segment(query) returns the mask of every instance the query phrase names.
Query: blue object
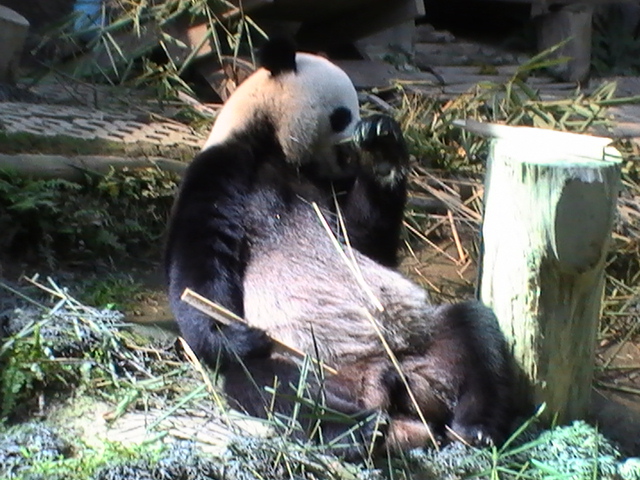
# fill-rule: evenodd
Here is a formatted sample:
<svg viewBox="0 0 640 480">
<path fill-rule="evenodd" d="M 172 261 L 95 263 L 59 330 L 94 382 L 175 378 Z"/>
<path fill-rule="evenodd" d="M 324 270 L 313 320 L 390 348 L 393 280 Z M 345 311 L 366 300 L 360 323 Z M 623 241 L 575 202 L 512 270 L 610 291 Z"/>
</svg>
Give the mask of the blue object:
<svg viewBox="0 0 640 480">
<path fill-rule="evenodd" d="M 90 28 L 103 26 L 105 21 L 104 12 L 102 6 L 103 0 L 76 0 L 73 11 L 75 15 L 74 28 L 75 32 L 81 32 Z M 82 38 L 95 36 L 94 32 L 82 34 Z"/>
</svg>

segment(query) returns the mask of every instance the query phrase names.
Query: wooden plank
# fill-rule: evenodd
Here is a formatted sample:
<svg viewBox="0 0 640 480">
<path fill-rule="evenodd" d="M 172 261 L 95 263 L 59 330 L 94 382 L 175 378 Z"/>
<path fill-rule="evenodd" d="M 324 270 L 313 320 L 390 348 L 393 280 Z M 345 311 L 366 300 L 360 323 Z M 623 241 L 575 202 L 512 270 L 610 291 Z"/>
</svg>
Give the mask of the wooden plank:
<svg viewBox="0 0 640 480">
<path fill-rule="evenodd" d="M 483 54 L 490 60 L 495 60 L 495 56 L 497 55 L 516 58 L 517 56 L 514 54 L 500 50 L 497 48 L 477 43 L 460 40 L 456 40 L 455 42 L 441 43 L 428 43 L 424 42 L 415 44 L 416 51 L 427 53 L 447 53 L 451 54 L 453 52 L 458 55 L 476 55 Z"/>
<path fill-rule="evenodd" d="M 446 85 L 472 84 L 485 83 L 504 83 L 509 80 L 512 76 L 502 75 L 475 75 L 471 74 L 467 75 L 463 74 L 455 75 L 443 75 L 438 69 L 434 69 L 441 74 Z"/>
<path fill-rule="evenodd" d="M 376 31 L 382 30 L 387 27 L 424 15 L 425 11 L 423 0 L 294 0 L 278 0 L 261 10 L 258 14 L 273 19 L 316 23 L 331 20 L 341 19 L 348 24 L 349 30 L 352 26 L 359 27 L 363 25 L 351 25 L 360 22 L 354 16 L 358 16 L 364 12 L 380 10 L 395 13 L 388 18 L 388 22 Z M 338 35 L 342 33 L 338 30 L 328 32 L 334 35 Z"/>
<path fill-rule="evenodd" d="M 471 64 L 482 65 L 498 68 L 495 64 L 518 64 L 523 62 L 527 57 L 523 55 L 517 55 L 502 51 L 475 43 L 457 41 L 452 43 L 417 43 L 414 47 L 414 61 L 418 67 L 434 67 L 438 66 L 447 67 L 467 67 Z"/>
<path fill-rule="evenodd" d="M 485 75 L 506 76 L 510 76 L 515 74 L 518 68 L 517 65 L 486 66 L 470 65 L 459 65 L 461 66 L 452 65 L 450 66 L 439 66 L 434 68 L 439 74 L 446 78 L 447 76 L 454 75 Z"/>
<path fill-rule="evenodd" d="M 389 86 L 394 80 L 417 81 L 421 81 L 427 83 L 431 82 L 438 83 L 436 79 L 433 75 L 426 72 L 403 72 L 399 71 L 389 64 L 385 62 L 377 60 L 336 60 L 335 63 L 347 73 L 357 88 L 363 88 L 384 87 Z"/>
<path fill-rule="evenodd" d="M 94 155 L 72 156 L 37 154 L 0 154 L 0 170 L 10 171 L 25 177 L 40 179 L 62 179 L 70 181 L 80 182 L 86 179 L 86 172 L 105 175 L 114 170 L 145 168 L 152 167 L 182 175 L 187 164 L 183 162 L 163 158 L 141 157 L 123 157 Z"/>
<path fill-rule="evenodd" d="M 255 71 L 255 67 L 249 61 L 239 58 L 235 58 L 227 56 L 222 56 L 222 66 L 217 61 L 201 62 L 196 66 L 197 70 L 210 85 L 224 103 L 238 86 Z"/>
<path fill-rule="evenodd" d="M 633 138 L 637 139 L 640 135 L 640 123 L 634 122 L 626 122 L 617 122 L 613 127 L 612 136 L 620 138 Z"/>
<path fill-rule="evenodd" d="M 180 65 L 188 58 L 201 58 L 214 52 L 215 47 L 214 43 L 209 34 L 211 29 L 209 21 L 194 19 L 186 16 L 182 16 L 163 28 L 165 32 L 183 45 L 167 42 L 166 46 L 170 56 L 175 63 Z M 226 19 L 232 18 L 243 13 L 250 13 L 260 7 L 271 4 L 274 0 L 236 0 L 231 3 L 236 6 L 224 12 L 221 16 Z"/>
<path fill-rule="evenodd" d="M 353 0 L 278 0 L 263 8 L 258 14 L 259 18 L 262 14 L 270 19 L 304 21 L 320 20 L 340 14 L 346 11 L 352 11 L 363 8 L 369 4 L 374 3 L 379 3 L 381 0 Z"/>
<path fill-rule="evenodd" d="M 258 8 L 262 7 L 266 5 L 273 4 L 274 0 L 231 0 L 230 4 L 233 4 L 237 8 L 239 12 L 243 12 L 245 13 L 250 12 Z M 231 14 L 236 14 L 231 10 L 224 16 L 227 17 Z"/>
</svg>

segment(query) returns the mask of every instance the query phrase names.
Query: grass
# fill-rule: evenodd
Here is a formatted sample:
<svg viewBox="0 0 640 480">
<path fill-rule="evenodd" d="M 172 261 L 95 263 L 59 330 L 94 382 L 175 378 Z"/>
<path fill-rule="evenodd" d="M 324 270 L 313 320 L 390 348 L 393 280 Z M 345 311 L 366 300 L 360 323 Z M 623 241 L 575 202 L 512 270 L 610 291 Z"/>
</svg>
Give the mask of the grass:
<svg viewBox="0 0 640 480">
<path fill-rule="evenodd" d="M 0 230 L 4 232 L 0 247 L 0 253 L 15 260 L 22 258 L 44 261 L 51 267 L 62 261 L 107 261 L 128 256 L 139 257 L 157 256 L 160 250 L 166 223 L 173 200 L 174 192 L 178 179 L 176 174 L 153 168 L 142 168 L 133 170 L 112 171 L 104 177 L 96 178 L 87 177 L 85 182 L 79 183 L 62 180 L 43 180 L 23 178 L 15 174 L 0 172 Z"/>
<path fill-rule="evenodd" d="M 443 103 L 405 95 L 399 108 L 399 115 L 412 145 L 412 153 L 417 160 L 412 179 L 412 195 L 418 199 L 437 198 L 450 212 L 426 214 L 420 207 L 410 208 L 405 221 L 408 233 L 407 248 L 418 264 L 411 273 L 418 272 L 419 278 L 432 293 L 434 299 L 447 301 L 465 296 L 472 296 L 479 251 L 477 236 L 482 219 L 482 177 L 487 140 L 466 135 L 450 125 L 451 119 L 468 118 L 512 124 L 523 124 L 576 132 L 590 131 L 597 127 L 600 133 L 612 127 L 608 106 L 617 102 L 614 83 L 604 83 L 589 95 L 576 92 L 572 98 L 561 100 L 544 100 L 534 95 L 515 77 L 510 85 L 485 85 L 470 93 Z M 640 391 L 633 377 L 638 370 L 613 368 L 615 355 L 629 342 L 638 342 L 640 331 L 637 327 L 637 310 L 640 299 L 640 223 L 640 183 L 638 146 L 629 142 L 616 141 L 623 155 L 623 192 L 619 199 L 617 217 L 613 239 L 606 265 L 606 280 L 600 331 L 600 345 L 617 345 L 614 351 L 599 359 L 599 385 L 608 390 L 614 389 L 614 379 L 621 383 L 617 390 L 638 395 Z M 434 282 L 434 265 L 443 264 L 448 279 Z M 637 97 L 626 100 L 637 103 Z M 420 264 L 427 265 L 423 272 Z"/>
<path fill-rule="evenodd" d="M 134 305 L 138 301 L 145 296 L 146 292 L 144 285 L 134 279 L 131 275 L 124 273 L 114 273 L 92 278 L 85 282 L 81 292 L 78 296 L 79 300 L 88 305 L 92 305 L 97 307 L 122 311 L 129 311 Z"/>
<path fill-rule="evenodd" d="M 29 444 L 15 455 L 12 445 L 20 427 L 0 430 L 0 477 L 5 478 L 12 464 L 17 464 L 9 478 L 28 478 L 46 471 L 52 476 L 46 478 L 129 478 L 136 471 L 152 471 L 159 476 L 164 471 L 185 471 L 175 478 L 198 478 L 193 465 L 183 465 L 184 458 L 172 459 L 170 464 L 162 464 L 172 451 L 158 442 L 163 438 L 182 439 L 187 431 L 201 446 L 235 444 L 235 450 L 253 456 L 256 469 L 279 473 L 317 471 L 315 478 L 344 478 L 335 472 L 350 471 L 348 466 L 331 465 L 335 461 L 316 446 L 289 437 L 298 433 L 295 419 L 274 418 L 267 423 L 269 429 L 284 432 L 277 441 L 270 439 L 255 450 L 259 437 L 243 440 L 250 432 L 259 430 L 240 414 L 228 411 L 220 392 L 207 371 L 191 356 L 192 367 L 171 349 L 153 344 L 130 333 L 118 314 L 85 306 L 51 279 L 41 283 L 37 277 L 26 281 L 51 297 L 50 303 L 28 297 L 40 313 L 27 318 L 17 311 L 7 319 L 8 339 L 0 351 L 2 394 L 5 401 L 4 420 L 19 421 L 33 416 L 39 405 L 29 399 L 37 399 L 48 408 L 42 413 L 65 437 L 49 448 L 40 445 L 54 433 L 38 430 L 20 443 Z M 222 467 L 238 469 L 241 465 L 233 459 L 220 462 L 201 455 L 194 462 L 216 472 Z M 101 433 L 105 418 L 119 434 L 123 444 L 112 443 Z M 90 420 L 100 408 L 96 402 L 105 402 L 110 406 L 97 425 Z M 61 398 L 75 398 L 71 405 L 54 408 Z M 84 406 L 79 401 L 80 391 L 94 399 Z M 199 412 L 205 412 L 209 419 L 202 428 Z M 84 431 L 85 437 L 74 436 L 69 428 Z M 64 382 L 55 381 L 61 373 L 65 373 Z M 146 439 L 141 445 L 136 439 L 141 436 Z M 9 287 L 9 293 L 21 293 Z M 14 455 L 9 462 L 3 457 Z"/>
<path fill-rule="evenodd" d="M 638 103 L 639 97 L 616 98 L 614 82 L 604 82 L 588 94 L 577 90 L 569 98 L 557 99 L 544 98 L 526 84 L 521 70 L 506 84 L 485 83 L 462 95 L 445 101 L 406 93 L 399 84 L 401 95 L 395 111 L 407 135 L 415 162 L 411 183 L 412 200 L 405 219 L 409 259 L 405 264 L 405 271 L 419 280 L 430 292 L 434 301 L 449 301 L 473 297 L 479 253 L 478 234 L 481 225 L 484 165 L 487 151 L 487 140 L 473 135 L 468 135 L 451 125 L 452 120 L 469 118 L 481 121 L 533 126 L 573 132 L 606 134 L 613 126 L 609 107 L 629 103 Z M 623 155 L 623 192 L 619 199 L 615 229 L 606 267 L 606 280 L 599 340 L 601 346 L 615 347 L 599 355 L 596 387 L 638 397 L 640 390 L 634 377 L 638 370 L 638 365 L 621 368 L 618 355 L 626 346 L 637 345 L 640 335 L 637 325 L 637 315 L 640 298 L 640 223 L 640 157 L 637 144 L 620 140 L 614 142 Z M 428 213 L 420 207 L 430 199 L 441 205 Z"/>
<path fill-rule="evenodd" d="M 236 58 L 241 53 L 252 55 L 253 41 L 267 36 L 244 12 L 228 0 L 218 0 L 214 2 L 183 0 L 169 0 L 162 2 L 148 2 L 144 0 L 116 0 L 106 5 L 103 11 L 108 20 L 104 25 L 92 26 L 81 31 L 73 31 L 74 18 L 53 27 L 44 38 L 41 48 L 54 40 L 77 46 L 78 57 L 69 63 L 60 58 L 53 58 L 48 67 L 54 70 L 63 71 L 71 76 L 109 84 L 125 84 L 150 87 L 160 99 L 175 98 L 178 91 L 193 93 L 183 77 L 196 60 L 200 49 L 205 44 L 211 47 L 217 60 L 227 57 Z M 183 21 L 204 25 L 206 30 L 199 43 L 187 46 L 183 40 L 174 35 L 176 23 Z"/>
<path fill-rule="evenodd" d="M 461 278 L 474 267 L 478 249 L 466 242 L 464 232 L 475 232 L 481 219 L 481 187 L 477 175 L 482 173 L 486 142 L 451 127 L 451 121 L 461 117 L 582 132 L 611 126 L 606 107 L 616 103 L 613 84 L 604 84 L 589 95 L 576 91 L 569 99 L 547 100 L 525 83 L 527 74 L 546 63 L 541 57 L 522 67 L 506 84 L 486 83 L 459 97 L 444 102 L 411 95 L 398 86 L 397 114 L 409 139 L 412 154 L 417 161 L 412 183 L 413 194 L 436 195 L 450 210 L 450 214 L 429 217 L 417 208 L 411 212 L 406 222 L 422 235 L 415 244 L 431 241 L 433 232 L 441 232 L 434 253 L 451 263 Z M 156 414 L 148 424 L 156 435 L 180 435 L 165 425 L 184 411 L 195 416 L 225 406 L 215 383 L 194 359 L 192 368 L 158 348 L 120 337 L 107 337 L 106 347 L 96 349 L 93 357 L 68 364 L 52 360 L 37 327 L 11 343 L 16 361 L 3 371 L 6 391 L 12 399 L 6 410 L 11 410 L 26 398 L 42 398 L 42 390 L 78 387 L 68 372 L 76 373 L 113 406 L 112 422 L 132 413 Z M 547 445 L 537 437 L 516 439 L 505 448 L 486 451 L 462 449 L 442 458 L 429 453 L 424 457 L 407 457 L 404 462 L 388 461 L 391 478 L 412 478 L 414 470 L 424 477 L 441 478 L 446 474 L 458 478 L 567 478 L 573 473 L 563 470 L 575 457 L 591 468 L 584 478 L 599 478 L 601 464 L 609 465 L 612 455 L 602 459 L 598 434 L 590 429 L 583 438 L 577 431 L 569 434 L 571 441 L 565 439 L 566 455 L 555 461 L 553 448 L 546 458 L 538 448 Z M 310 478 L 352 478 L 364 474 L 360 469 L 355 472 L 322 455 L 314 446 L 292 439 L 262 441 L 246 435 L 231 441 L 225 462 L 240 471 L 256 473 L 253 478 L 291 478 L 303 475 Z M 137 178 L 112 178 L 98 190 L 116 201 L 113 205 L 126 215 L 101 220 L 100 226 L 124 224 L 133 217 L 140 224 L 122 234 L 123 239 L 139 236 L 148 243 L 157 243 L 157 220 L 162 218 L 171 186 L 162 179 L 140 186 Z M 610 332 L 623 325 L 618 318 L 625 316 L 623 339 L 635 335 L 632 301 L 638 298 L 638 277 L 634 262 L 638 257 L 632 230 L 621 233 L 616 245 L 625 245 L 626 251 L 618 249 L 609 263 L 608 300 L 604 325 L 610 320 Z M 101 33 L 95 44 L 114 59 L 108 70 L 93 70 L 93 74 L 118 83 L 134 79 L 154 84 L 162 97 L 184 86 L 177 78 L 188 65 L 142 63 L 142 67 L 118 45 L 115 29 Z M 138 450 L 117 446 L 91 451 L 77 444 L 80 455 L 42 462 L 33 472 L 60 472 L 61 478 L 73 478 L 74 473 L 97 474 L 100 467 L 118 458 L 125 473 L 132 465 L 161 474 Z M 7 210 L 20 211 L 10 224 L 27 216 L 24 212 L 37 212 L 41 239 L 59 234 L 58 228 L 80 223 L 67 217 L 47 217 L 48 207 L 62 212 L 61 198 L 40 197 L 39 187 L 25 183 L 4 196 L 15 200 L 18 191 L 32 194 L 18 198 L 21 211 L 12 203 Z M 125 277 L 105 279 L 88 288 L 86 303 L 116 308 L 123 307 L 128 295 L 138 286 Z M 115 25 L 135 29 L 150 18 L 140 9 L 125 11 L 124 21 Z M 42 148 L 79 149 L 93 147 L 58 138 Z M 139 214 L 156 202 L 161 206 L 154 215 L 153 228 L 142 223 Z M 273 418 L 270 427 L 294 430 L 295 420 Z M 629 191 L 638 193 L 631 160 L 626 169 Z M 90 241 L 82 240 L 94 255 L 103 251 L 93 245 L 95 233 L 86 232 Z M 585 439 L 596 442 L 589 451 L 570 450 L 568 446 L 585 444 Z M 234 423 L 228 411 L 221 412 L 223 425 Z M 30 341 L 21 351 L 17 346 L 22 337 Z M 55 384 L 42 381 L 61 377 L 64 381 Z M 90 210 L 97 214 L 105 209 L 94 205 Z M 64 364 L 65 370 L 47 370 Z M 165 2 L 184 7 L 184 2 Z M 551 446 L 560 441 L 549 437 Z M 68 189 L 58 196 L 68 198 Z M 115 256 L 116 247 L 107 254 Z M 465 182 L 470 193 L 464 194 Z M 218 25 L 209 33 L 213 37 Z M 365 472 L 375 478 L 376 472 Z M 441 169 L 436 175 L 431 168 Z"/>
<path fill-rule="evenodd" d="M 162 445 L 126 447 L 118 443 L 106 442 L 99 448 L 90 448 L 76 442 L 69 442 L 69 448 L 81 450 L 82 455 L 73 455 L 71 451 L 56 456 L 44 454 L 40 451 L 39 446 L 25 445 L 20 451 L 21 466 L 16 469 L 19 473 L 10 476 L 11 480 L 31 480 L 35 478 L 41 478 L 49 480 L 82 480 L 92 478 L 101 478 L 101 472 L 118 464 L 126 462 L 147 462 L 151 464 L 157 463 L 162 456 L 163 450 Z M 21 432 L 15 430 L 30 428 L 23 426 L 8 431 L 5 435 L 11 436 Z"/>
<path fill-rule="evenodd" d="M 77 378 L 54 388 L 64 395 L 54 396 L 53 386 L 32 381 L 24 392 L 25 398 L 42 398 L 45 407 L 40 421 L 18 422 L 12 426 L 0 425 L 0 477 L 15 480 L 38 478 L 76 480 L 91 478 L 98 480 L 158 478 L 193 480 L 226 478 L 231 480 L 304 478 L 314 480 L 452 479 L 525 479 L 538 480 L 556 478 L 633 480 L 640 471 L 633 463 L 629 464 L 612 444 L 584 422 L 542 431 L 536 425 L 537 415 L 525 422 L 502 447 L 477 449 L 458 443 L 439 449 L 417 449 L 399 457 L 380 458 L 375 463 L 360 465 L 344 464 L 321 448 L 296 437 L 295 418 L 274 417 L 266 421 L 250 420 L 227 409 L 213 377 L 193 358 L 191 365 L 164 348 L 127 333 L 126 326 L 108 321 L 101 311 L 81 304 L 54 281 L 29 280 L 52 299 L 45 304 L 36 299 L 42 316 L 33 316 L 34 326 L 11 335 L 0 353 L 0 360 L 6 361 L 8 355 L 17 356 L 24 343 L 35 352 L 25 364 L 24 372 L 36 376 L 35 371 L 64 363 Z M 67 324 L 50 331 L 65 316 L 76 322 L 75 330 Z M 73 341 L 78 348 L 60 348 L 61 342 Z M 5 380 L 10 369 L 2 368 L 0 376 Z M 93 339 L 88 343 L 79 340 L 89 333 Z M 73 402 L 59 400 L 73 397 Z"/>
<path fill-rule="evenodd" d="M 589 94 L 576 90 L 569 98 L 557 99 L 544 98 L 540 92 L 526 83 L 526 78 L 531 72 L 549 65 L 541 56 L 520 67 L 506 83 L 483 82 L 468 92 L 449 100 L 444 100 L 406 93 L 399 83 L 400 101 L 395 110 L 397 118 L 402 126 L 408 141 L 411 153 L 422 166 L 452 172 L 481 172 L 486 154 L 487 140 L 464 132 L 452 125 L 454 120 L 463 119 L 527 126 L 582 133 L 598 129 L 605 132 L 612 127 L 608 106 L 617 103 L 640 101 L 640 96 L 624 99 L 614 99 L 616 86 L 614 82 L 605 82 Z M 548 51 L 539 55 L 548 55 Z"/>
<path fill-rule="evenodd" d="M 606 134 L 613 126 L 609 106 L 639 101 L 638 97 L 622 99 L 615 97 L 615 82 L 604 82 L 588 94 L 577 89 L 568 98 L 552 99 L 546 97 L 526 83 L 527 77 L 537 70 L 550 65 L 545 59 L 547 50 L 520 67 L 506 83 L 484 82 L 466 93 L 450 99 L 431 98 L 407 92 L 400 83 L 397 87 L 399 94 L 393 110 L 405 133 L 414 162 L 411 184 L 411 202 L 405 220 L 407 236 L 407 250 L 414 259 L 412 275 L 418 274 L 419 279 L 432 293 L 435 299 L 449 300 L 473 295 L 474 274 L 478 259 L 479 250 L 477 235 L 482 219 L 483 178 L 487 153 L 488 139 L 468 133 L 452 125 L 453 120 L 466 119 L 515 125 L 523 125 L 582 133 L 597 131 Z M 630 144 L 620 144 L 624 155 L 627 186 L 637 185 L 638 154 Z M 433 277 L 436 264 L 444 265 L 439 269 L 448 272 L 449 278 L 434 282 Z M 624 247 L 629 253 L 635 243 L 633 236 L 625 235 L 627 243 Z M 431 210 L 426 213 L 423 204 L 431 205 Z M 429 265 L 424 273 L 420 264 Z M 365 105 L 365 110 L 376 108 L 372 105 Z M 629 260 L 633 266 L 632 256 L 625 256 Z M 629 190 L 637 193 L 637 186 Z"/>
</svg>

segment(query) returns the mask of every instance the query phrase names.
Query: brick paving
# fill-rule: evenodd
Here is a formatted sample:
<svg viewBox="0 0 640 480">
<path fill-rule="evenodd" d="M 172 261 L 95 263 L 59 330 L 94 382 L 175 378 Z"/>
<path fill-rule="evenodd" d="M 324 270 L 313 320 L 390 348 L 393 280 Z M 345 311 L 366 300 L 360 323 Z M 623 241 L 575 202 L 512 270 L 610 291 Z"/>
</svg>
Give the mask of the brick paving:
<svg viewBox="0 0 640 480">
<path fill-rule="evenodd" d="M 25 132 L 43 136 L 63 135 L 86 139 L 102 139 L 125 143 L 148 142 L 164 146 L 181 145 L 200 147 L 205 139 L 204 135 L 195 132 L 187 126 L 177 122 L 165 121 L 141 121 L 140 116 L 133 113 L 118 113 L 100 110 L 88 107 L 14 102 L 0 102 L 0 121 L 4 130 L 10 133 Z"/>
<path fill-rule="evenodd" d="M 0 128 L 10 133 L 25 132 L 45 136 L 63 135 L 83 139 L 100 139 L 126 143 L 146 142 L 162 146 L 180 146 L 201 147 L 206 139 L 206 132 L 196 132 L 188 126 L 179 122 L 162 119 L 162 112 L 167 116 L 166 111 L 161 110 L 157 101 L 142 98 L 140 92 L 119 86 L 93 85 L 81 82 L 57 78 L 53 81 L 34 85 L 29 91 L 40 100 L 18 101 L 0 101 Z M 431 58 L 429 62 L 447 81 L 446 88 L 464 92 L 487 77 L 480 68 L 468 66 L 450 66 L 452 58 L 457 58 L 457 50 L 447 51 L 447 60 Z M 640 105 L 626 105 L 610 109 L 616 121 L 612 135 L 638 139 L 640 135 Z M 575 85 L 555 82 L 548 78 L 531 78 L 532 87 L 538 88 L 551 98 L 564 98 L 574 93 Z M 618 96 L 640 95 L 640 77 L 619 77 L 610 79 L 619 82 Z M 493 82 L 512 75 L 517 65 L 503 65 L 507 60 L 494 52 L 501 65 L 497 66 Z M 421 93 L 435 95 L 445 86 L 422 87 L 417 88 Z M 438 44 L 419 44 L 424 52 L 432 52 Z M 423 79 L 433 80 L 432 74 L 425 72 L 415 72 Z M 457 42 L 445 44 L 448 49 L 458 48 Z M 473 56 L 467 51 L 466 62 Z M 599 83 L 604 80 L 595 80 L 592 84 Z"/>
</svg>

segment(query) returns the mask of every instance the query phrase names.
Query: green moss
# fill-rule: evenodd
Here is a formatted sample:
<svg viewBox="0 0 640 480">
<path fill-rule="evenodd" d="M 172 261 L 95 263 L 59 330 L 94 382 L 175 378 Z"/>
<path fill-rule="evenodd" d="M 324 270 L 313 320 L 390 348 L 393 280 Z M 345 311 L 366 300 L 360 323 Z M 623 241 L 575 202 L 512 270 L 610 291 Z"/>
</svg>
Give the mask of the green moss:
<svg viewBox="0 0 640 480">
<path fill-rule="evenodd" d="M 115 469 L 121 464 L 135 462 L 152 465 L 158 462 L 162 455 L 163 447 L 157 444 L 134 446 L 125 446 L 112 442 L 103 442 L 90 447 L 79 441 L 73 432 L 38 422 L 30 422 L 12 427 L 0 432 L 0 478 L 16 480 L 86 480 L 107 471 Z"/>
<path fill-rule="evenodd" d="M 133 279 L 130 275 L 114 273 L 89 279 L 85 284 L 83 289 L 79 296 L 79 300 L 88 305 L 94 305 L 101 308 L 107 308 L 122 311 L 126 311 L 130 309 L 133 303 L 141 297 L 144 292 L 144 288 L 142 284 Z"/>
</svg>

